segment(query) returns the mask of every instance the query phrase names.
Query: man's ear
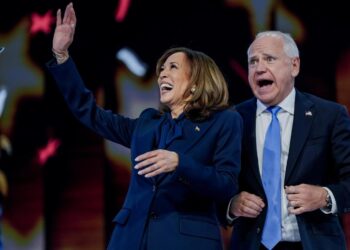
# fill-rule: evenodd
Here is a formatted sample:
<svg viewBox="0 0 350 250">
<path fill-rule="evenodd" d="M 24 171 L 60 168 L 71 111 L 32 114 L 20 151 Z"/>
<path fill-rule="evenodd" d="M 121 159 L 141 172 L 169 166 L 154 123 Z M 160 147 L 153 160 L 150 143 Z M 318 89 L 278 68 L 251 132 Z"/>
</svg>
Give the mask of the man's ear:
<svg viewBox="0 0 350 250">
<path fill-rule="evenodd" d="M 291 66 L 292 68 L 291 73 L 292 71 L 292 76 L 295 77 L 299 74 L 300 68 L 300 58 L 298 57 L 294 57 L 296 58 L 292 58 Z"/>
</svg>

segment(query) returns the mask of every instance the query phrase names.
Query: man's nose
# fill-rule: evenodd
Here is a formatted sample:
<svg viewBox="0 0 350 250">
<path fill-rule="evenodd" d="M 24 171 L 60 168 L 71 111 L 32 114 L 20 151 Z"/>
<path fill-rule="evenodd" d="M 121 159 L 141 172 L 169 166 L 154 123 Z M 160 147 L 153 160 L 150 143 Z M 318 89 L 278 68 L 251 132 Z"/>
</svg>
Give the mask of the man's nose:
<svg viewBox="0 0 350 250">
<path fill-rule="evenodd" d="M 266 64 L 263 60 L 259 60 L 257 63 L 256 67 L 256 71 L 261 72 L 266 71 Z"/>
</svg>

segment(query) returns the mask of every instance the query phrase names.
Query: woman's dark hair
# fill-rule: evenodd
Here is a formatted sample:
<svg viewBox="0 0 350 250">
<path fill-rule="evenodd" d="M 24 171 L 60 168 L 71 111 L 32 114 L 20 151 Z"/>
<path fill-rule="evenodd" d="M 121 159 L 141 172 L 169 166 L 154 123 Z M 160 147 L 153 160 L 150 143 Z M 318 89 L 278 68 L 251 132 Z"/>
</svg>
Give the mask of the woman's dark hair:
<svg viewBox="0 0 350 250">
<path fill-rule="evenodd" d="M 202 120 L 208 118 L 213 111 L 224 109 L 228 107 L 228 103 L 229 95 L 226 81 L 222 73 L 212 58 L 202 52 L 193 50 L 185 47 L 175 47 L 167 50 L 160 58 L 157 63 L 156 70 L 157 78 L 160 75 L 163 65 L 169 56 L 175 53 L 184 53 L 190 66 L 190 83 L 188 88 L 184 94 L 184 99 L 191 95 L 191 97 L 186 102 L 184 110 L 186 116 L 192 120 Z M 160 107 L 161 112 L 169 111 L 169 108 L 161 104 Z M 194 86 L 195 91 L 190 92 Z"/>
</svg>

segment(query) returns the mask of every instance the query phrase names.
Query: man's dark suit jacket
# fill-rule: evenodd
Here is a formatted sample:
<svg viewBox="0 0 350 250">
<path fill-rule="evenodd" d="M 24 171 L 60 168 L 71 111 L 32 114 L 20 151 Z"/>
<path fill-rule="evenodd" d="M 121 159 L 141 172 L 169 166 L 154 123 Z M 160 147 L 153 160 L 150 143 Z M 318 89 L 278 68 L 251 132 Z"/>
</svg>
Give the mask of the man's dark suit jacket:
<svg viewBox="0 0 350 250">
<path fill-rule="evenodd" d="M 183 132 L 182 137 L 173 141 L 166 150 L 178 152 L 179 158 L 179 164 L 176 171 L 153 178 L 146 178 L 137 174 L 137 170 L 133 169 L 128 191 L 123 207 L 115 217 L 114 221 L 116 225 L 107 249 L 114 250 L 139 250 L 146 244 L 148 250 L 222 250 L 223 246 L 216 208 L 217 204 L 228 201 L 238 190 L 237 184 L 240 165 L 242 126 L 242 120 L 238 112 L 230 110 L 217 112 L 207 120 L 200 122 L 193 122 L 185 118 L 183 125 Z M 60 65 L 51 62 L 47 65 L 72 112 L 82 123 L 105 138 L 130 148 L 132 165 L 135 165 L 135 157 L 149 151 L 156 149 L 156 133 L 164 116 L 154 109 L 147 109 L 136 119 L 130 119 L 99 108 L 96 104 L 91 92 L 86 89 L 72 59 Z M 147 237 L 146 241 L 141 237 L 147 229 Z"/>
<path fill-rule="evenodd" d="M 348 114 L 344 107 L 333 102 L 327 101 L 309 94 L 296 91 L 295 110 L 285 179 L 283 185 L 311 184 L 328 187 L 334 193 L 339 214 L 325 214 L 319 210 L 302 214 L 296 216 L 302 243 L 304 250 L 315 250 L 346 249 L 344 236 L 338 215 L 346 212 L 350 212 L 350 122 Z M 257 155 L 255 126 L 256 116 L 256 99 L 254 98 L 239 104 L 236 108 L 243 118 L 244 128 L 242 151 L 242 163 L 239 184 L 240 191 L 247 191 L 263 198 L 266 205 L 267 201 L 259 172 Z M 231 245 L 231 250 L 255 250 L 259 248 L 263 227 L 266 215 L 266 207 L 258 217 L 253 219 L 240 217 L 234 221 Z"/>
</svg>

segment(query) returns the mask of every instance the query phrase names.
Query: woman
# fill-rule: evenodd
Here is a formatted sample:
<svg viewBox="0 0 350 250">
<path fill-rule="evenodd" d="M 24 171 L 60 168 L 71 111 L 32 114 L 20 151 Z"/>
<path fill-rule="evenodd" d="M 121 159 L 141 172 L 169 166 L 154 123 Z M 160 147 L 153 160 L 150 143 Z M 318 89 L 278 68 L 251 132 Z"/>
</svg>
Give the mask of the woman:
<svg viewBox="0 0 350 250">
<path fill-rule="evenodd" d="M 91 92 L 86 89 L 72 59 L 68 54 L 68 48 L 73 40 L 76 18 L 72 4 L 68 4 L 63 18 L 58 10 L 56 28 L 53 41 L 53 49 L 56 59 L 48 63 L 48 67 L 74 115 L 85 125 L 105 138 L 130 148 L 133 169 L 128 191 L 122 208 L 113 220 L 116 224 L 108 246 L 112 250 L 166 250 L 191 250 L 197 248 L 203 250 L 218 250 L 223 248 L 216 207 L 220 204 L 226 204 L 237 191 L 237 177 L 240 166 L 240 160 L 242 121 L 236 111 L 228 110 L 228 92 L 225 80 L 214 61 L 203 53 L 184 48 L 174 48 L 167 51 L 158 61 L 156 70 L 160 92 L 161 110 L 149 109 L 144 110 L 137 119 L 130 119 L 103 109 L 97 106 Z"/>
</svg>

